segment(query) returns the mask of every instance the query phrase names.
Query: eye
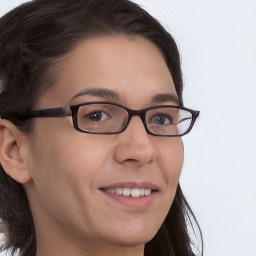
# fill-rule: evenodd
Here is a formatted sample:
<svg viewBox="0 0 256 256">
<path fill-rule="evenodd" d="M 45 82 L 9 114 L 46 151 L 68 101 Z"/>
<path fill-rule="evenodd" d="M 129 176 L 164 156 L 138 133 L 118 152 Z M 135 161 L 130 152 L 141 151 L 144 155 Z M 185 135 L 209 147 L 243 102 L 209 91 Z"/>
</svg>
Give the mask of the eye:
<svg viewBox="0 0 256 256">
<path fill-rule="evenodd" d="M 151 123 L 153 123 L 159 125 L 168 125 L 172 123 L 172 117 L 168 115 L 164 114 L 158 114 L 154 115 L 151 119 Z"/>
<path fill-rule="evenodd" d="M 98 122 L 108 120 L 110 117 L 107 113 L 100 111 L 96 112 L 93 112 L 84 116 L 84 118 L 89 120 L 91 121 Z"/>
</svg>

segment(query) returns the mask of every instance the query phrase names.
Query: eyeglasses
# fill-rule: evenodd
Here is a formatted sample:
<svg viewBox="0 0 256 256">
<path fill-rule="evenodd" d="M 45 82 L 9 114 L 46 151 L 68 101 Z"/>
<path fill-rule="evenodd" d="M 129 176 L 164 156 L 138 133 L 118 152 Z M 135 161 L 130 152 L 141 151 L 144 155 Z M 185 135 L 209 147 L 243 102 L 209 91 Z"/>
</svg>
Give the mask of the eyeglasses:
<svg viewBox="0 0 256 256">
<path fill-rule="evenodd" d="M 190 132 L 200 112 L 179 106 L 165 105 L 155 106 L 140 110 L 133 110 L 117 104 L 102 102 L 91 102 L 60 108 L 46 109 L 28 112 L 18 116 L 21 119 L 52 117 L 59 117 L 72 116 L 74 128 L 79 132 L 95 134 L 117 134 L 123 132 L 127 127 L 132 117 L 136 115 L 140 116 L 141 119 L 148 134 L 159 136 L 173 137 L 182 136 Z"/>
</svg>

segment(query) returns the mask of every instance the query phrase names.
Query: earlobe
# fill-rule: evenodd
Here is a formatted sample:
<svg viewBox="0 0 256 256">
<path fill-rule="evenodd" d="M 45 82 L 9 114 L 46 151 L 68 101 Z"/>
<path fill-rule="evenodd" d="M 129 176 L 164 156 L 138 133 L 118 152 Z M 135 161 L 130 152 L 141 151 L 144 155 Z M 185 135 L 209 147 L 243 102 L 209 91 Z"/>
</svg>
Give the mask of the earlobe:
<svg viewBox="0 0 256 256">
<path fill-rule="evenodd" d="M 24 184 L 30 181 L 31 177 L 28 169 L 26 163 L 27 163 L 26 159 L 27 145 L 25 145 L 26 140 L 25 139 L 25 135 L 14 125 L 10 121 L 6 120 L 0 120 L 0 160 L 1 164 L 7 175 L 8 175 L 18 182 Z"/>
</svg>

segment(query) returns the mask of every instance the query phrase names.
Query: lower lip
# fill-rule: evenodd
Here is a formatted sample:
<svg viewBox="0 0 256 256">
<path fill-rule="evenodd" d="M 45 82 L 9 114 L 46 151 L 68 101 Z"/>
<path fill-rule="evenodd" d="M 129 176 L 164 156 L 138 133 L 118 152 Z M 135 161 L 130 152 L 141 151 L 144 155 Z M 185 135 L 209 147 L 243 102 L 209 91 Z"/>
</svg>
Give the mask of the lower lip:
<svg viewBox="0 0 256 256">
<path fill-rule="evenodd" d="M 126 207 L 141 210 L 146 209 L 150 207 L 153 203 L 156 197 L 157 191 L 152 191 L 151 195 L 147 196 L 137 197 L 126 196 L 114 194 L 110 194 L 102 190 L 100 190 L 104 196 Z"/>
</svg>

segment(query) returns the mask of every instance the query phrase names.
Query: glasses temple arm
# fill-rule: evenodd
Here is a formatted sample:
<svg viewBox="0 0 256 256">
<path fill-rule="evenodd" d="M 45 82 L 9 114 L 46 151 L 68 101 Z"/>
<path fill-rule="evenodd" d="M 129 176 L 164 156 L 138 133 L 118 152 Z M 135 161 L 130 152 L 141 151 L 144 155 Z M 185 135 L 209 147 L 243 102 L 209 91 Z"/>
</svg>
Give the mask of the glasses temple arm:
<svg viewBox="0 0 256 256">
<path fill-rule="evenodd" d="M 192 119 L 192 117 L 187 117 L 189 118 L 184 118 L 179 121 L 178 123 L 180 123 L 187 120 Z"/>
<path fill-rule="evenodd" d="M 23 114 L 19 115 L 19 118 L 24 119 L 34 118 L 38 117 L 42 118 L 47 117 L 63 117 L 71 115 L 71 111 L 70 107 L 63 107 L 65 108 L 60 108 L 46 109 L 35 111 L 28 112 Z"/>
</svg>

